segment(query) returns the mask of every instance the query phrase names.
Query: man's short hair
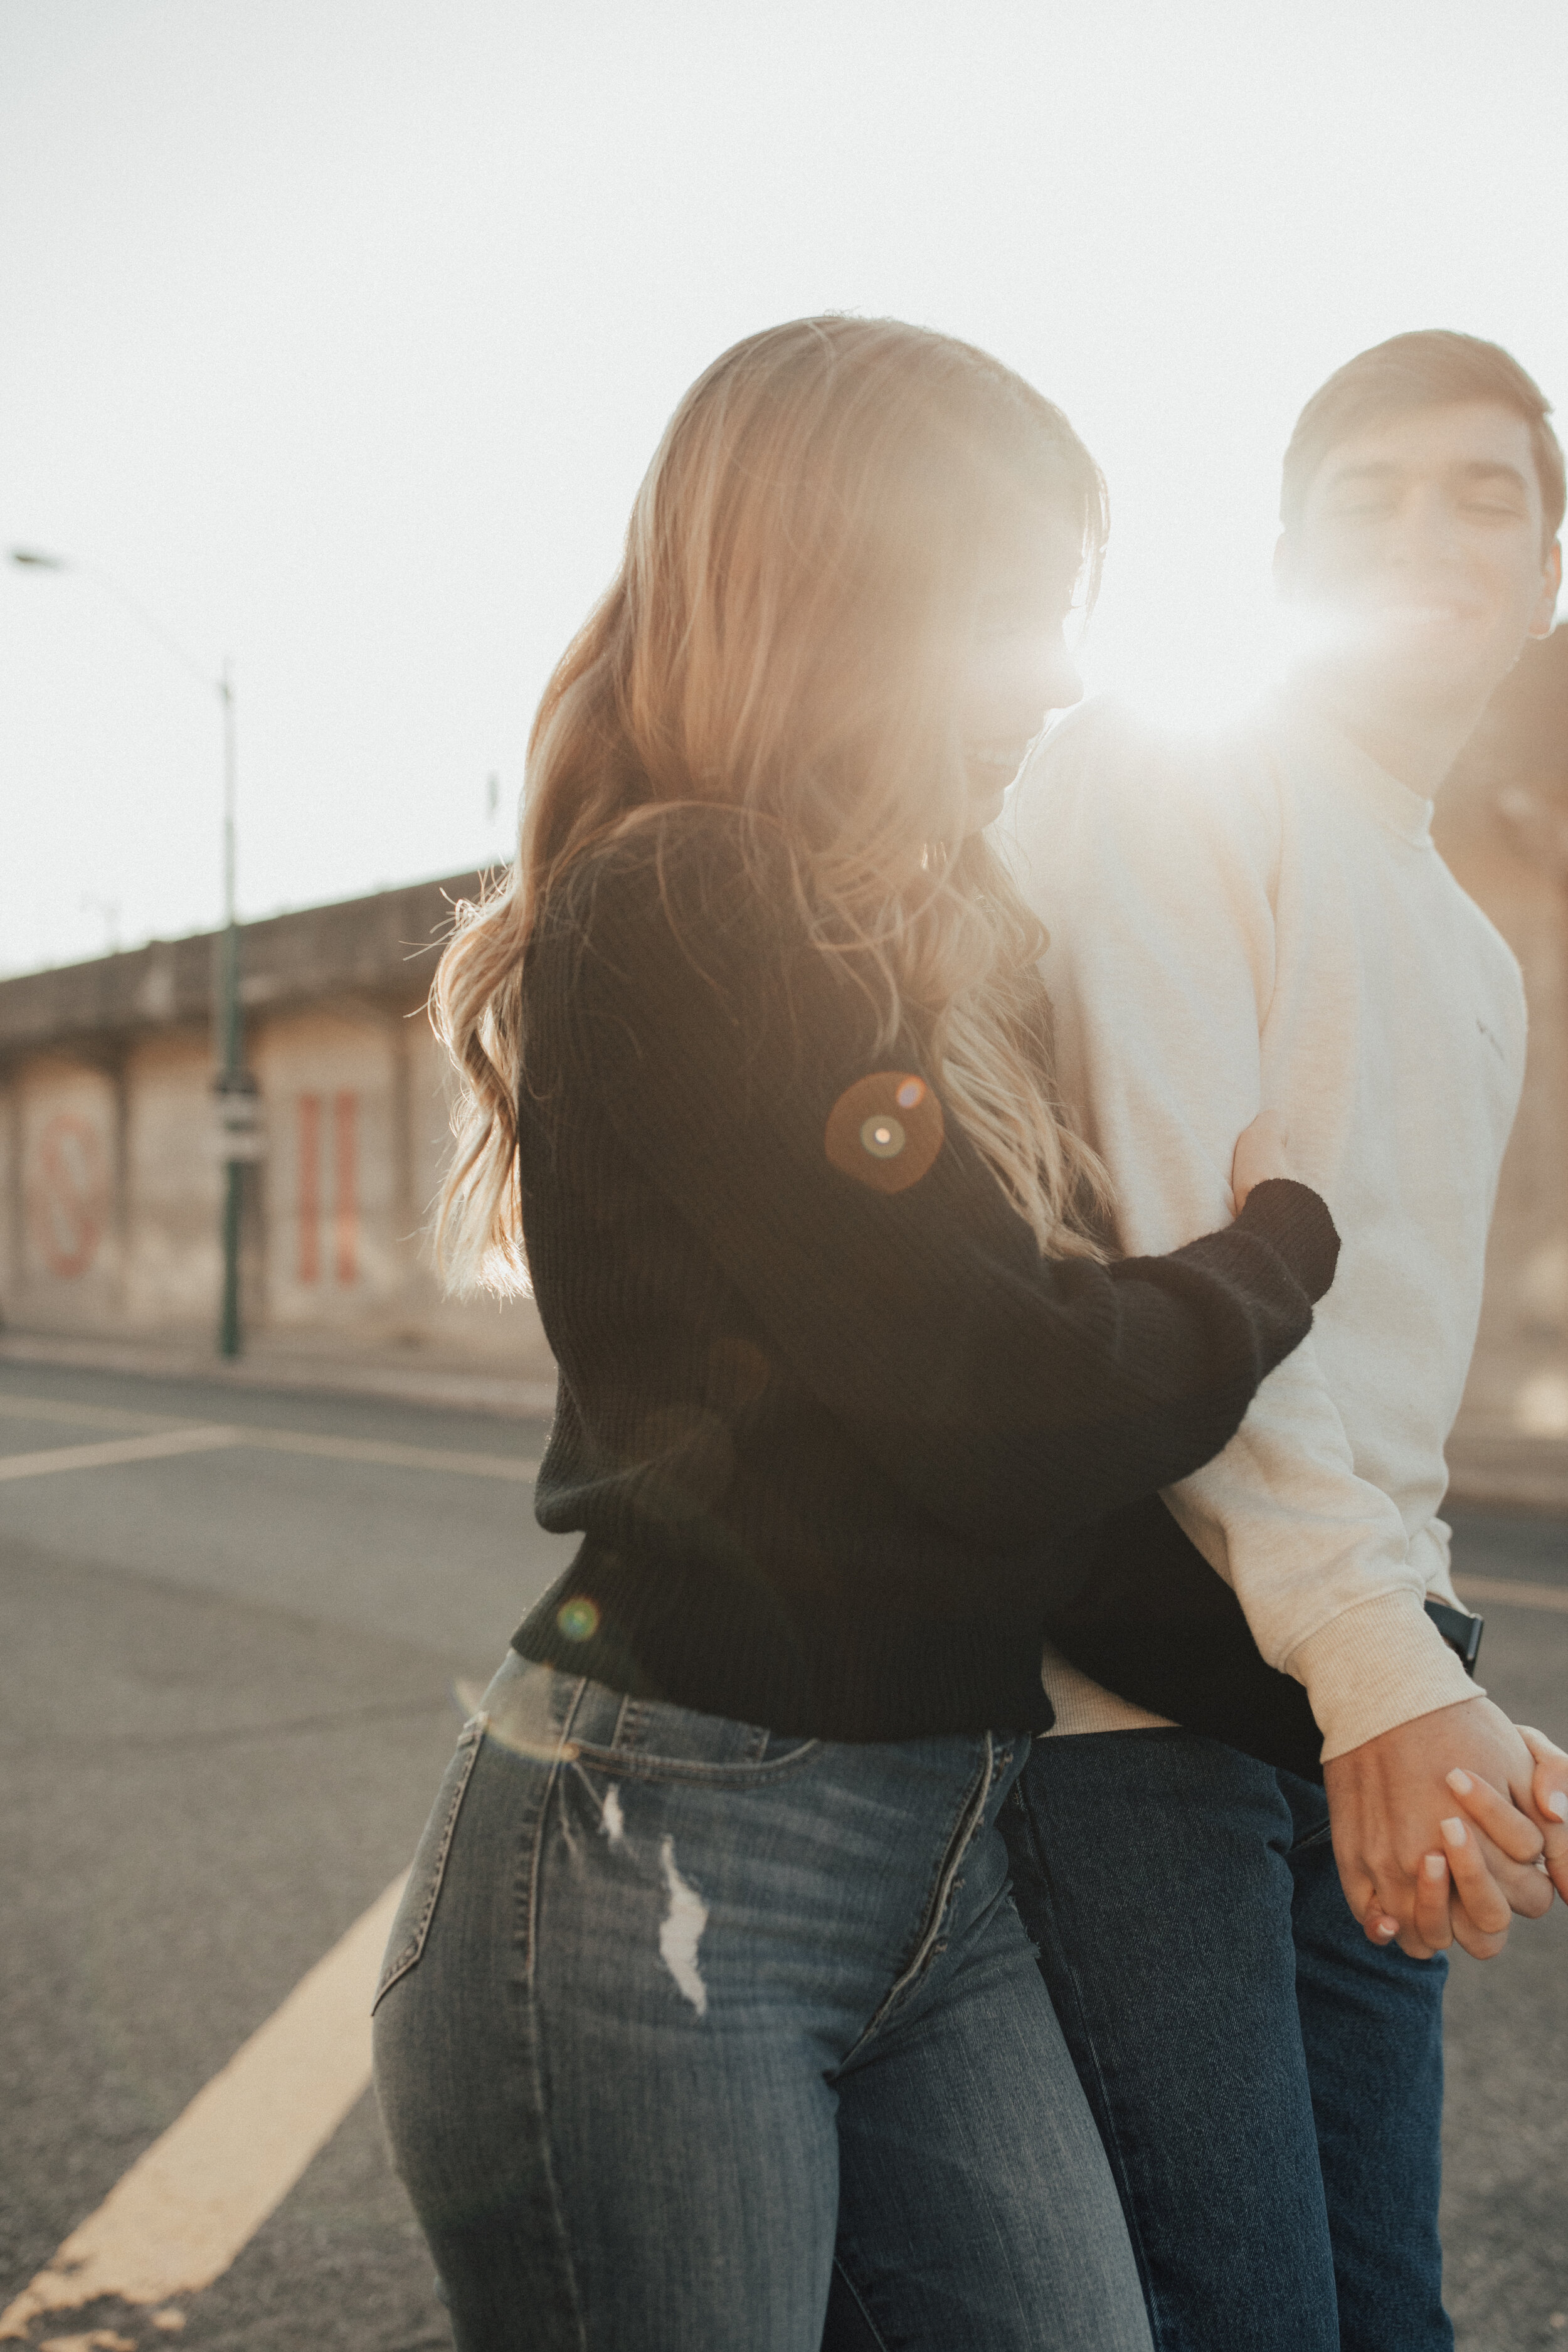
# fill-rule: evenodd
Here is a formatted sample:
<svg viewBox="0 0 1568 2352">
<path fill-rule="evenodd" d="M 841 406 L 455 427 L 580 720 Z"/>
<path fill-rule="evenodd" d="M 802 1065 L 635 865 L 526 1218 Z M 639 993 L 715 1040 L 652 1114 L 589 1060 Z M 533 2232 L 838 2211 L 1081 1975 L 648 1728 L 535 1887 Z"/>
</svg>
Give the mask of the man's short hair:
<svg viewBox="0 0 1568 2352">
<path fill-rule="evenodd" d="M 1312 481 L 1331 449 L 1363 427 L 1401 412 L 1485 401 L 1512 410 L 1529 427 L 1544 512 L 1548 545 L 1556 536 L 1565 515 L 1564 453 L 1550 423 L 1551 404 L 1519 362 L 1499 344 L 1449 331 L 1431 330 L 1400 334 L 1355 356 L 1331 376 L 1309 400 L 1297 423 L 1283 461 L 1280 515 L 1287 530 L 1299 522 Z"/>
</svg>

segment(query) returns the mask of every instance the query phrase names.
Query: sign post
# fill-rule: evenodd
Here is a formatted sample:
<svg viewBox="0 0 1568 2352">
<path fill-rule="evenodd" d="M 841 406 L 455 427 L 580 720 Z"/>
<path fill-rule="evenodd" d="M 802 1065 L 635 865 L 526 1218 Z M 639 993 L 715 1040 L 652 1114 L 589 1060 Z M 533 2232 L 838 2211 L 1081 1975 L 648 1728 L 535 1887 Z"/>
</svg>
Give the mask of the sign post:
<svg viewBox="0 0 1568 2352">
<path fill-rule="evenodd" d="M 224 928 L 218 943 L 215 1013 L 220 1147 L 224 1164 L 224 1193 L 221 1214 L 222 1276 L 217 1344 L 219 1355 L 231 1360 L 242 1352 L 240 1271 L 246 1165 L 261 1155 L 257 1081 L 245 1068 L 240 986 L 240 937 L 236 910 L 236 704 L 231 664 L 226 661 L 218 681 L 224 737 L 223 866 L 224 870 Z"/>
</svg>

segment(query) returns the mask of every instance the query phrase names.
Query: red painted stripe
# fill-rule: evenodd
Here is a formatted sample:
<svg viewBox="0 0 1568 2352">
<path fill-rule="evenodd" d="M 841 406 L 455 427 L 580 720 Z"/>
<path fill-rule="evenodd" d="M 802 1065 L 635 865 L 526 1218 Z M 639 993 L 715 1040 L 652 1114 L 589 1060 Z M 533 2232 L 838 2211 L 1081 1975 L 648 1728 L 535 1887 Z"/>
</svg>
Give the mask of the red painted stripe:
<svg viewBox="0 0 1568 2352">
<path fill-rule="evenodd" d="M 334 1097 L 334 1216 L 335 1275 L 339 1285 L 353 1285 L 357 1278 L 357 1170 L 356 1141 L 357 1096 L 344 1090 Z"/>
<path fill-rule="evenodd" d="M 303 1093 L 298 1098 L 298 1278 L 301 1284 L 314 1284 L 321 1277 L 320 1221 L 321 1213 L 321 1097 Z"/>
</svg>

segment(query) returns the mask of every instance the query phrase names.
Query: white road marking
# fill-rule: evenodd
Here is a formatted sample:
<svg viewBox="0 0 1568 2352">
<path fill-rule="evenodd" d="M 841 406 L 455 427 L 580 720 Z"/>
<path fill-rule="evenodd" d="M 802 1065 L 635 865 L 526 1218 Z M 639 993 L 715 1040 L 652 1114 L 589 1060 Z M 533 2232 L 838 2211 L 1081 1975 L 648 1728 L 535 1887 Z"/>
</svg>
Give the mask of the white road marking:
<svg viewBox="0 0 1568 2352">
<path fill-rule="evenodd" d="M 226 2271 L 296 2182 L 367 2087 L 371 2077 L 370 2000 L 405 1874 L 398 1877 L 138 2160 L 0 2317 L 0 2339 L 23 2339 L 34 2319 L 47 2313 L 73 2311 L 101 2296 L 117 2296 L 134 2305 L 165 2305 L 205 2287 Z"/>
<path fill-rule="evenodd" d="M 132 1411 L 78 1404 L 60 1401 L 0 1392 L 0 1420 L 14 1419 L 107 1428 L 145 1428 L 189 1425 L 189 1416 L 136 1412 Z"/>
<path fill-rule="evenodd" d="M 58 1472 L 98 1468 L 229 1447 L 239 1441 L 240 1433 L 228 1425 L 191 1425 L 163 1432 L 26 1454 L 0 1455 L 0 1481 L 16 1480 Z"/>
<path fill-rule="evenodd" d="M 1465 1593 L 1481 1601 L 1568 1613 L 1568 1587 L 1557 1587 L 1516 1580 L 1482 1578 L 1460 1574 Z"/>
<path fill-rule="evenodd" d="M 49 1400 L 0 1397 L 0 1416 L 43 1421 L 57 1419 L 98 1425 L 157 1421 L 162 1426 L 139 1435 L 9 1455 L 0 1454 L 0 1481 L 74 1469 L 86 1469 L 234 1446 L 332 1460 L 532 1484 L 539 1465 L 515 1456 L 441 1449 L 260 1426 L 254 1424 L 193 1424 L 166 1417 L 113 1413 L 101 1409 L 56 1406 Z"/>
</svg>

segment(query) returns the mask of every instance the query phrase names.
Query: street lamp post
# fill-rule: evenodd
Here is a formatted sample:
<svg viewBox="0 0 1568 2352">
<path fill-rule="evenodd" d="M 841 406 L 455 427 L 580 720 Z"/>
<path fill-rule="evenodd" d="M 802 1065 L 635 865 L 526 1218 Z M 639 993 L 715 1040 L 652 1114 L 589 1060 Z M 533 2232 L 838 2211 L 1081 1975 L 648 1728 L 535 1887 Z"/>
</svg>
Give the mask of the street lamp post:
<svg viewBox="0 0 1568 2352">
<path fill-rule="evenodd" d="M 220 1148 L 225 1172 L 222 1217 L 223 1276 L 218 1339 L 219 1354 L 237 1358 L 242 1349 L 239 1276 L 246 1164 L 260 1156 L 258 1089 L 255 1078 L 245 1067 L 241 991 L 241 940 L 236 908 L 236 705 L 232 667 L 226 660 L 217 683 L 222 707 L 224 748 L 224 923 L 218 944 L 216 1002 L 217 1076 L 214 1085 L 219 1106 Z"/>
<path fill-rule="evenodd" d="M 218 1107 L 218 1149 L 225 1173 L 221 1218 L 222 1280 L 217 1341 L 219 1354 L 231 1359 L 242 1353 L 239 1273 L 246 1165 L 261 1156 L 258 1092 L 255 1077 L 245 1068 L 241 992 L 241 942 L 236 908 L 237 720 L 233 667 L 226 659 L 216 680 L 143 607 L 110 577 L 64 557 L 30 549 L 13 548 L 12 562 L 29 570 L 73 573 L 89 579 L 115 597 L 203 687 L 219 696 L 223 732 L 223 927 L 217 941 L 215 977 L 214 1040 L 217 1074 L 213 1086 Z"/>
</svg>

